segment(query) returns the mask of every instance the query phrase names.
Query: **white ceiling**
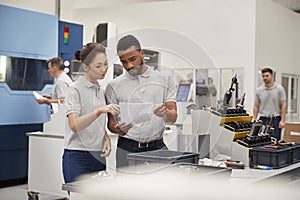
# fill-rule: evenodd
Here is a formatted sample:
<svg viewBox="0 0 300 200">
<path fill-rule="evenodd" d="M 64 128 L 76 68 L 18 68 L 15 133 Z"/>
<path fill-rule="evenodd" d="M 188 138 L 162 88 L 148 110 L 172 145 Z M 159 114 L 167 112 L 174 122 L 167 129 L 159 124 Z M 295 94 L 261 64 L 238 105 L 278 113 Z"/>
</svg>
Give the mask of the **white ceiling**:
<svg viewBox="0 0 300 200">
<path fill-rule="evenodd" d="M 180 1 L 178 0 L 99 0 L 83 0 L 85 1 L 79 0 L 59 0 L 63 3 L 64 2 L 72 2 L 73 6 L 73 8 L 79 8 L 90 7 L 91 5 L 98 6 L 100 5 L 104 7 L 107 6 L 111 6 L 123 4 L 130 4 L 146 2 L 161 1 Z M 273 1 L 296 12 L 300 12 L 300 0 L 271 0 Z M 184 0 L 186 1 L 188 0 Z"/>
<path fill-rule="evenodd" d="M 67 8 L 71 9 L 75 9 L 95 7 L 102 7 L 119 5 L 123 5 L 141 3 L 149 2 L 162 1 L 181 1 L 179 0 L 55 0 L 55 2 L 60 2 L 60 5 L 66 5 L 70 6 L 71 5 L 72 6 Z M 271 0 L 281 5 L 299 13 L 300 13 L 300 0 Z M 14 0 L 0 0 L 0 4 L 11 6 L 13 6 L 22 8 L 33 7 L 29 5 L 34 1 L 39 1 L 37 0 L 26 1 Z M 189 1 L 187 0 L 181 0 L 184 1 Z"/>
<path fill-rule="evenodd" d="M 73 7 L 76 8 L 80 8 L 89 7 L 92 5 L 97 6 L 101 6 L 103 7 L 107 6 L 111 6 L 123 4 L 130 4 L 147 2 L 162 1 L 180 1 L 178 0 L 83 0 L 85 1 L 79 0 L 59 0 L 63 3 L 64 2 L 68 2 L 68 1 L 73 3 Z M 295 11 L 299 11 L 300 9 L 300 0 L 271 0 L 283 6 Z"/>
</svg>

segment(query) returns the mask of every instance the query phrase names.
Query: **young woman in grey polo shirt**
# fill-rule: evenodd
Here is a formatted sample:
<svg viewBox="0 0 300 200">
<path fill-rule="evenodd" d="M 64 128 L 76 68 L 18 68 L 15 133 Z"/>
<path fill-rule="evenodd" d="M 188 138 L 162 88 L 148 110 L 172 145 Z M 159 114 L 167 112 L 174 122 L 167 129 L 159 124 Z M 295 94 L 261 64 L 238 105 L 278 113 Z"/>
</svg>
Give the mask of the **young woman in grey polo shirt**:
<svg viewBox="0 0 300 200">
<path fill-rule="evenodd" d="M 100 171 L 106 169 L 105 157 L 109 156 L 111 149 L 110 139 L 106 131 L 106 113 L 110 113 L 112 116 L 118 114 L 119 110 L 118 105 L 112 104 L 106 106 L 103 87 L 98 83 L 98 79 L 102 79 L 104 78 L 108 68 L 107 59 L 105 49 L 102 45 L 95 43 L 88 43 L 83 49 L 76 52 L 74 56 L 84 64 L 82 66 L 86 73 L 78 79 L 75 83 L 71 85 L 66 100 L 67 114 L 66 130 L 63 160 L 63 172 L 65 183 L 75 181 L 78 176 L 84 174 Z"/>
</svg>

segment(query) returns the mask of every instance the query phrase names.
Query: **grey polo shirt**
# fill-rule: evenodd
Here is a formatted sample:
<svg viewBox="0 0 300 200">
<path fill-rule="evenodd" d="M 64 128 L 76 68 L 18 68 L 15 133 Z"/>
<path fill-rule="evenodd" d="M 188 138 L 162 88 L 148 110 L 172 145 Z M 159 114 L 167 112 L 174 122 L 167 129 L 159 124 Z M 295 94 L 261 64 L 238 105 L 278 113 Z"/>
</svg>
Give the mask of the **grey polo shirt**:
<svg viewBox="0 0 300 200">
<path fill-rule="evenodd" d="M 66 100 L 66 115 L 73 113 L 79 113 L 80 116 L 93 112 L 95 109 L 106 105 L 104 93 L 104 89 L 98 84 L 94 84 L 89 81 L 82 76 L 69 87 L 68 94 Z M 102 150 L 104 133 L 105 133 L 106 121 L 106 114 L 102 114 L 85 129 L 74 132 L 70 129 L 67 117 L 66 120 L 66 131 L 64 148 L 74 150 L 97 151 Z"/>
<path fill-rule="evenodd" d="M 265 85 L 261 85 L 261 86 L 257 88 L 255 101 L 259 102 L 259 112 L 260 116 L 264 116 L 266 117 L 274 115 L 275 116 L 280 116 L 281 114 L 281 107 L 280 105 L 282 101 L 286 101 L 286 95 L 284 89 L 280 84 L 274 83 L 273 87 L 269 88 L 268 89 Z"/>
<path fill-rule="evenodd" d="M 62 72 L 57 78 L 54 85 L 52 92 L 52 99 L 66 98 L 68 88 L 73 82 L 69 76 L 64 72 Z"/>
<path fill-rule="evenodd" d="M 133 76 L 126 71 L 125 73 L 109 82 L 106 88 L 105 96 L 108 104 L 112 103 L 117 104 L 121 102 L 140 103 L 152 102 L 154 105 L 172 101 L 172 102 L 176 102 L 176 94 L 175 85 L 171 77 L 172 76 L 163 76 L 160 72 L 152 70 L 148 67 L 144 74 L 135 76 Z M 134 125 L 125 136 L 125 137 L 141 142 L 147 142 L 159 139 L 161 138 L 165 128 L 165 124 L 164 119 L 155 115 L 152 115 L 151 120 L 149 121 Z"/>
</svg>

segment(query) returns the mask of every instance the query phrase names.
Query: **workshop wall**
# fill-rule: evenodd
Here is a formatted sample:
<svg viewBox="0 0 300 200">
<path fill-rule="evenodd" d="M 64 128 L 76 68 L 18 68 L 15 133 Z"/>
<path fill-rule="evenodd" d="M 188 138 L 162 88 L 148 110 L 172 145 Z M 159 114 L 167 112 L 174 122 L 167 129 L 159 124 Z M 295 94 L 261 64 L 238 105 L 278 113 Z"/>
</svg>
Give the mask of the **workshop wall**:
<svg viewBox="0 0 300 200">
<path fill-rule="evenodd" d="M 300 75 L 300 41 L 299 37 L 300 33 L 300 15 L 287 9 L 273 2 L 266 0 L 257 1 L 256 32 L 255 65 L 258 70 L 261 66 L 268 65 L 273 67 L 276 71 L 276 76 L 280 78 L 282 73 L 296 74 Z M 280 84 L 281 78 L 276 79 Z"/>
<path fill-rule="evenodd" d="M 181 41 L 174 37 L 173 42 L 170 46 L 184 46 L 186 41 L 190 40 L 194 43 L 197 50 L 203 48 L 214 65 L 213 67 L 209 62 L 199 63 L 203 66 L 194 66 L 205 68 L 211 67 L 230 68 L 244 68 L 247 75 L 244 82 L 252 83 L 254 79 L 254 70 L 255 18 L 255 3 L 251 0 L 247 0 L 243 1 L 235 0 L 220 1 L 216 0 L 204 1 L 191 1 L 173 1 L 155 2 L 113 7 L 82 9 L 75 9 L 73 13 L 73 20 L 78 21 L 85 26 L 85 30 L 84 41 L 87 42 L 91 40 L 94 31 L 94 27 L 101 21 L 107 21 L 115 23 L 119 34 L 124 32 L 140 30 L 148 28 L 155 28 L 169 31 L 174 34 L 167 39 L 172 39 L 173 36 L 178 34 L 182 36 L 183 40 Z M 193 67 L 186 58 L 191 54 L 195 54 L 192 47 L 185 55 L 178 55 L 167 53 L 161 55 L 161 65 L 175 67 L 173 68 Z M 164 39 L 157 35 L 155 40 L 149 38 L 144 34 L 140 34 L 139 37 L 144 48 L 150 48 L 157 44 L 160 44 Z M 245 103 L 247 108 L 252 108 L 252 97 L 255 88 L 253 84 L 245 84 L 245 90 L 249 96 Z M 201 56 L 201 61 L 205 58 Z"/>
</svg>

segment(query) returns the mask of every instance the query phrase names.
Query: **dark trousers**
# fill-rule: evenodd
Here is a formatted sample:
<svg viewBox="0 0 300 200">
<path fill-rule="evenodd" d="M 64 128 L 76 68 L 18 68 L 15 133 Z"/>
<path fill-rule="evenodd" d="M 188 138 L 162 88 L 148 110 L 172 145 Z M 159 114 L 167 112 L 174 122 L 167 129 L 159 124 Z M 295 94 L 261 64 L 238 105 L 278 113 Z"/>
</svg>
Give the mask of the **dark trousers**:
<svg viewBox="0 0 300 200">
<path fill-rule="evenodd" d="M 163 139 L 158 140 L 147 143 L 139 143 L 133 140 L 129 139 L 119 136 L 118 140 L 116 156 L 116 164 L 117 168 L 130 166 L 129 165 L 129 163 L 127 159 L 127 155 L 130 153 L 138 153 L 143 152 L 156 150 L 163 149 L 168 149 L 163 141 Z"/>
<path fill-rule="evenodd" d="M 80 175 L 87 174 L 104 170 L 106 170 L 106 159 L 99 155 L 103 152 L 99 151 L 89 152 L 90 151 L 69 150 L 65 149 L 64 151 L 63 158 L 63 172 L 65 183 L 76 181 L 76 180 Z"/>
<path fill-rule="evenodd" d="M 282 129 L 280 128 L 279 127 L 279 122 L 281 121 L 281 117 L 279 116 L 273 118 L 273 123 L 270 125 L 273 126 L 274 130 L 274 133 L 273 138 L 274 136 L 277 140 L 278 142 L 281 138 L 281 133 Z M 264 125 L 268 125 L 267 124 L 269 120 L 269 118 L 265 117 L 260 117 L 259 120 L 261 120 Z"/>
</svg>

